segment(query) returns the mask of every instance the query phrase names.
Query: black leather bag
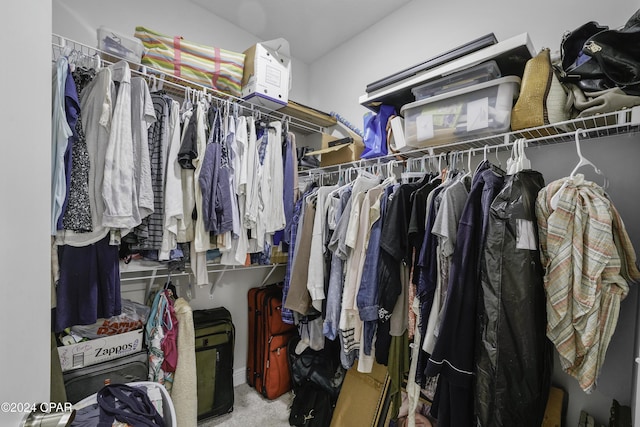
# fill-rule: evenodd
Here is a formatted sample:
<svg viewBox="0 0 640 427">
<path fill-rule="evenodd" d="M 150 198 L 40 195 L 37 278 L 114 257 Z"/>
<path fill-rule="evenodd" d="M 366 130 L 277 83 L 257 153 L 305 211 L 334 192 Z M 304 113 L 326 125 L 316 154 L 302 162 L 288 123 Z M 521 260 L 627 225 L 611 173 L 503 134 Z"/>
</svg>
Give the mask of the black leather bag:
<svg viewBox="0 0 640 427">
<path fill-rule="evenodd" d="M 602 26 L 594 21 L 587 22 L 573 31 L 564 34 L 561 44 L 562 68 L 560 75 L 560 82 L 575 84 L 585 92 L 595 92 L 618 87 L 630 95 L 640 95 L 640 10 L 638 10 L 621 29 L 610 29 L 606 26 Z"/>
<path fill-rule="evenodd" d="M 311 383 L 309 383 L 304 386 L 296 389 L 294 399 L 292 403 L 289 418 L 289 424 L 292 426 L 305 427 L 326 427 L 330 425 L 334 407 L 331 396 L 324 390 Z"/>
<path fill-rule="evenodd" d="M 344 378 L 345 372 L 344 368 L 340 365 L 339 359 L 330 348 L 325 347 L 323 350 L 317 351 L 307 348 L 299 354 L 295 351 L 301 337 L 297 336 L 291 339 L 288 344 L 288 355 L 290 363 L 291 377 L 294 389 L 310 382 L 327 393 L 333 399 L 337 398 Z"/>
</svg>

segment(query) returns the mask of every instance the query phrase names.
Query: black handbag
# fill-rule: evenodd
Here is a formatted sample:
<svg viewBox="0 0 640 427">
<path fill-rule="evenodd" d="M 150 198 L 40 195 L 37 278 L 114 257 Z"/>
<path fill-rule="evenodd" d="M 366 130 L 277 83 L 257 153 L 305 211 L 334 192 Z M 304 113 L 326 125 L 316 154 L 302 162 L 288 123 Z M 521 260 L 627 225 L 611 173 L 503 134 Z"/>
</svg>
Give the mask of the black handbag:
<svg viewBox="0 0 640 427">
<path fill-rule="evenodd" d="M 295 350 L 300 340 L 300 336 L 295 336 L 288 342 L 288 356 L 290 364 L 291 377 L 294 389 L 307 383 L 312 383 L 317 387 L 325 391 L 332 399 L 336 399 L 340 391 L 345 372 L 334 352 L 327 346 L 322 350 L 317 351 L 307 348 L 298 355 Z"/>
<path fill-rule="evenodd" d="M 640 95 L 640 9 L 633 15 L 621 29 L 612 30 L 593 21 L 587 22 L 573 31 L 565 33 L 561 42 L 562 68 L 559 78 L 561 82 L 575 84 L 585 92 L 595 92 L 618 87 L 630 95 Z"/>
<path fill-rule="evenodd" d="M 334 404 L 331 397 L 328 392 L 310 382 L 294 390 L 295 395 L 290 409 L 289 422 L 290 426 L 305 427 L 329 427 L 334 409 Z"/>
</svg>

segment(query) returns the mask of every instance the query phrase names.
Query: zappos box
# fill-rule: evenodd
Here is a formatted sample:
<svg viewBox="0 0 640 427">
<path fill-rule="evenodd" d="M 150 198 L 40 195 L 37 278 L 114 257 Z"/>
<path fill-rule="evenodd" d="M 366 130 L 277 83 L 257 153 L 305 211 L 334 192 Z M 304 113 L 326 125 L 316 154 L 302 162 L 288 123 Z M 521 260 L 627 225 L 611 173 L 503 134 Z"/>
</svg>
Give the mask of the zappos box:
<svg viewBox="0 0 640 427">
<path fill-rule="evenodd" d="M 87 366 L 114 359 L 138 352 L 142 349 L 144 339 L 143 334 L 143 328 L 129 332 L 81 342 L 74 344 L 58 347 L 58 352 L 60 360 L 61 366 L 63 372 Z"/>
</svg>

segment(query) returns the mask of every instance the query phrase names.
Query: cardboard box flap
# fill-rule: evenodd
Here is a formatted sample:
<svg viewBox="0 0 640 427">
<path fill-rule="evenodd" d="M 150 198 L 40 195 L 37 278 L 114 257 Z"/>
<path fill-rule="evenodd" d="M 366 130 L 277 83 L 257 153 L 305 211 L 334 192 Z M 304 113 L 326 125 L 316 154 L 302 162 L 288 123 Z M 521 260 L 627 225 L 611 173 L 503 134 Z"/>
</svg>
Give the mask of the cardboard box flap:
<svg viewBox="0 0 640 427">
<path fill-rule="evenodd" d="M 291 90 L 292 84 L 292 79 L 290 47 L 289 43 L 286 39 L 282 38 L 278 38 L 272 40 L 260 42 L 261 45 L 272 54 L 275 58 L 279 58 L 282 63 L 287 63 L 286 67 L 289 71 L 288 76 L 288 89 Z"/>
<path fill-rule="evenodd" d="M 306 155 L 315 155 L 333 152 L 344 149 L 349 147 L 354 143 L 350 143 L 348 144 L 343 144 L 324 148 L 310 152 L 306 153 Z"/>
<path fill-rule="evenodd" d="M 321 138 L 320 148 L 306 154 L 308 155 L 320 155 L 320 166 L 322 167 L 334 165 L 342 163 L 347 163 L 359 160 L 361 154 L 364 149 L 364 145 L 361 138 L 354 133 L 347 131 L 346 135 L 340 131 L 340 137 L 335 136 L 336 132 L 332 135 L 325 133 L 320 134 Z"/>
<path fill-rule="evenodd" d="M 289 43 L 286 39 L 282 38 L 278 38 L 272 40 L 259 42 L 265 47 L 270 50 L 277 56 L 282 55 L 287 58 L 287 59 L 291 57 L 290 52 L 290 47 Z"/>
</svg>

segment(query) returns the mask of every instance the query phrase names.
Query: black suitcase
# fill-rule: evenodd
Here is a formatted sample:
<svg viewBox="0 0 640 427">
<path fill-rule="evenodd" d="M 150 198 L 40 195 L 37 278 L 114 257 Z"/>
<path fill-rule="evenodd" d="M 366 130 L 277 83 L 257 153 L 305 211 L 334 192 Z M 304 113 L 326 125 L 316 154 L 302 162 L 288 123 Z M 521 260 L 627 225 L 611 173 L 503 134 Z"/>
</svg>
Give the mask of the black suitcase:
<svg viewBox="0 0 640 427">
<path fill-rule="evenodd" d="M 69 371 L 63 373 L 63 377 L 68 401 L 73 404 L 97 392 L 106 384 L 111 384 L 135 382 L 140 381 L 147 381 L 149 372 L 148 365 L 148 353 L 143 351 L 119 358 Z"/>
<path fill-rule="evenodd" d="M 235 334 L 235 328 L 229 311 L 223 307 L 193 311 L 193 316 L 195 335 L 195 343 L 197 378 L 197 412 L 198 420 L 221 415 L 232 411 L 234 402 L 233 369 Z"/>
</svg>

